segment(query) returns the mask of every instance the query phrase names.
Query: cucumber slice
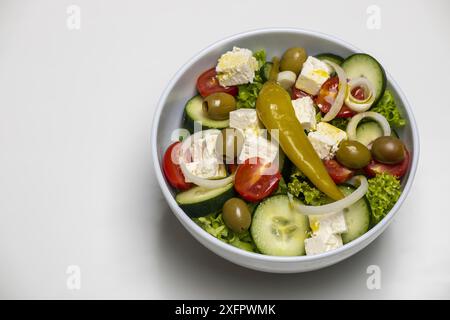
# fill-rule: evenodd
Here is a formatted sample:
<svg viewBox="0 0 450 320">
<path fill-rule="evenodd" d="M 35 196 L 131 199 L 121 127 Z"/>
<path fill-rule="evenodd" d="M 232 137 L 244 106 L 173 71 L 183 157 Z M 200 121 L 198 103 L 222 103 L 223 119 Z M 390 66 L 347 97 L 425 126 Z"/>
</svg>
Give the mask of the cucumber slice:
<svg viewBox="0 0 450 320">
<path fill-rule="evenodd" d="M 211 119 L 206 116 L 203 110 L 203 98 L 199 95 L 192 97 L 186 104 L 185 109 L 185 126 L 192 134 L 194 131 L 194 122 L 198 122 L 202 124 L 202 130 L 213 129 L 221 129 L 229 127 L 229 120 L 219 120 L 221 121 Z"/>
<path fill-rule="evenodd" d="M 296 256 L 305 254 L 304 240 L 308 237 L 309 223 L 307 217 L 293 210 L 291 206 L 287 195 L 276 195 L 266 199 L 259 204 L 255 211 L 250 231 L 253 239 L 257 247 L 261 253 L 269 255 L 282 256 Z"/>
<path fill-rule="evenodd" d="M 272 62 L 266 62 L 262 67 L 260 70 L 260 74 L 264 82 L 268 80 L 270 76 L 270 74 L 273 64 Z"/>
<path fill-rule="evenodd" d="M 375 93 L 375 100 L 373 105 L 376 105 L 377 101 L 381 98 L 385 90 L 386 86 L 386 76 L 385 72 L 383 68 L 376 59 L 369 55 L 361 53 L 357 53 L 352 55 L 345 59 L 341 66 L 346 73 L 347 74 L 347 78 L 352 79 L 362 77 L 364 77 L 370 81 L 374 87 Z"/>
<path fill-rule="evenodd" d="M 231 183 L 221 188 L 208 189 L 197 186 L 176 195 L 175 199 L 181 208 L 191 217 L 198 217 L 203 216 L 220 211 L 224 203 L 235 195 L 233 184 Z"/>
<path fill-rule="evenodd" d="M 356 239 L 368 231 L 370 223 L 370 208 L 365 196 L 351 206 L 344 209 L 344 215 L 347 227 L 347 232 L 341 234 L 342 238 L 344 244 Z M 339 188 L 346 196 L 352 193 L 355 189 L 353 186 L 345 184 L 339 186 Z"/>
<path fill-rule="evenodd" d="M 367 146 L 376 139 L 384 135 L 384 133 L 381 127 L 377 122 L 373 121 L 369 121 L 361 124 L 357 127 L 356 132 L 356 140 L 361 143 Z M 397 137 L 398 139 L 398 134 L 392 128 L 391 132 L 391 136 Z"/>
<path fill-rule="evenodd" d="M 356 132 L 356 140 L 361 143 L 367 146 L 368 145 L 376 139 L 384 135 L 383 130 L 378 123 L 373 121 L 369 121 L 361 124 L 357 127 Z"/>
<path fill-rule="evenodd" d="M 315 56 L 318 59 L 323 61 L 324 60 L 328 60 L 337 64 L 340 65 L 343 63 L 344 59 L 340 56 L 330 53 L 323 53 Z"/>
</svg>

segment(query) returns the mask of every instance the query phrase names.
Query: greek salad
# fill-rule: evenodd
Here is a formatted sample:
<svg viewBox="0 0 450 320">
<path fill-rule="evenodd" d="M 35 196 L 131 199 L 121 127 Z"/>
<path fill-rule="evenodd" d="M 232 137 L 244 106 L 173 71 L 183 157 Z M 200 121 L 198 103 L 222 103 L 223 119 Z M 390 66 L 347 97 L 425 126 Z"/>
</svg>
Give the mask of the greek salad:
<svg viewBox="0 0 450 320">
<path fill-rule="evenodd" d="M 166 150 L 162 161 L 165 177 L 176 192 L 175 201 L 195 222 L 214 237 L 241 249 L 266 255 L 283 256 L 315 255 L 339 248 L 364 234 L 383 219 L 396 203 L 402 191 L 401 180 L 408 170 L 410 163 L 410 153 L 395 131 L 406 124 L 397 106 L 393 94 L 386 87 L 386 75 L 380 63 L 368 54 L 358 53 L 344 58 L 330 53 L 309 56 L 305 48 L 295 47 L 287 49 L 281 57 L 267 58 L 265 50 L 252 51 L 245 48 L 235 47 L 220 56 L 216 65 L 202 73 L 196 80 L 197 95 L 187 101 L 183 115 L 184 131 Z"/>
</svg>

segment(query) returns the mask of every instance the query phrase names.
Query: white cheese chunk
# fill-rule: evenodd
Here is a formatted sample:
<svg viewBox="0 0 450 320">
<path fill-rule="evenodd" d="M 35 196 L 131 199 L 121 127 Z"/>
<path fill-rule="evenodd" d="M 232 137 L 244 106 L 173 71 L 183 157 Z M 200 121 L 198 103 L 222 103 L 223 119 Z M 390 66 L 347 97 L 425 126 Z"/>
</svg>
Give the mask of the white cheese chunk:
<svg viewBox="0 0 450 320">
<path fill-rule="evenodd" d="M 312 237 L 305 240 L 305 250 L 307 255 L 313 255 L 322 253 L 339 248 L 339 247 L 343 246 L 342 237 L 338 234 L 320 234 L 318 235 L 313 235 Z"/>
<path fill-rule="evenodd" d="M 256 70 L 258 69 L 258 62 L 253 56 L 252 50 L 234 47 L 232 51 L 227 52 L 220 57 L 216 66 L 217 78 L 221 86 L 234 86 L 253 82 Z"/>
<path fill-rule="evenodd" d="M 304 63 L 300 74 L 296 82 L 295 86 L 299 89 L 304 91 L 312 95 L 317 95 L 320 89 L 323 84 L 330 76 L 331 71 L 329 66 L 324 62 L 310 55 Z"/>
<path fill-rule="evenodd" d="M 218 175 L 218 161 L 215 159 L 203 159 L 205 160 L 186 163 L 186 166 L 189 171 L 193 174 L 198 177 L 205 178 L 205 179 L 214 177 Z M 186 182 L 192 182 L 190 181 L 189 181 L 186 177 Z"/>
<path fill-rule="evenodd" d="M 317 124 L 317 130 L 308 134 L 308 138 L 320 158 L 328 160 L 333 158 L 338 148 L 341 141 L 347 138 L 346 132 L 325 122 L 321 122 Z"/>
<path fill-rule="evenodd" d="M 347 227 L 344 214 L 341 210 L 340 212 L 326 214 L 320 215 L 311 215 L 308 217 L 311 228 L 313 232 L 317 234 L 323 232 L 335 234 L 338 234 L 347 232 Z"/>
<path fill-rule="evenodd" d="M 311 229 L 313 233 L 312 237 L 305 240 L 305 246 L 306 254 L 309 255 L 317 254 L 329 251 L 340 247 L 343 245 L 341 233 L 347 232 L 347 226 L 343 212 L 341 210 L 340 212 L 321 215 L 312 215 L 308 217 Z"/>
<path fill-rule="evenodd" d="M 316 130 L 316 110 L 314 106 L 313 101 L 310 96 L 306 96 L 295 100 L 292 100 L 292 104 L 297 118 L 300 123 L 305 130 Z"/>
<path fill-rule="evenodd" d="M 223 178 L 226 174 L 225 166 L 220 162 L 216 155 L 215 150 L 216 142 L 219 134 L 207 134 L 198 139 L 194 139 L 189 149 L 189 153 L 191 157 L 191 161 L 186 163 L 187 169 L 194 175 L 205 179 L 214 178 Z M 186 176 L 185 178 L 185 182 L 191 182 Z"/>
<path fill-rule="evenodd" d="M 263 135 L 266 133 L 263 129 L 257 115 L 256 110 L 243 108 L 230 112 L 230 127 L 239 130 L 243 133 L 244 139 L 242 150 L 238 157 L 238 163 L 243 163 L 246 159 L 258 157 L 262 159 L 266 162 L 273 162 L 277 155 L 279 148 L 277 142 L 271 142 Z"/>
<path fill-rule="evenodd" d="M 248 135 L 257 135 L 261 134 L 262 125 L 259 120 L 255 109 L 242 108 L 237 110 L 230 112 L 229 116 L 230 118 L 230 127 L 237 129 L 241 131 L 245 137 Z"/>
<path fill-rule="evenodd" d="M 261 158 L 265 162 L 273 162 L 277 156 L 278 150 L 278 145 L 275 143 L 269 141 L 263 137 L 256 135 L 248 134 L 245 138 L 242 150 L 238 158 L 238 163 L 242 163 L 249 158 L 253 158 L 257 157 Z"/>
</svg>

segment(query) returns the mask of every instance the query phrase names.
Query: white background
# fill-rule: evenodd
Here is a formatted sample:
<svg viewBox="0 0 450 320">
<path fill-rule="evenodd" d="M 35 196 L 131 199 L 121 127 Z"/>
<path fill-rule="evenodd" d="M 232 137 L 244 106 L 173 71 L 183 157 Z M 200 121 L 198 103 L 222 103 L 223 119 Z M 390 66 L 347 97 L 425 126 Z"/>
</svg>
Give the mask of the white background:
<svg viewBox="0 0 450 320">
<path fill-rule="evenodd" d="M 449 142 L 450 1 L 233 1 L 95 1 L 91 0 L 37 1 L 0 1 L 0 298 L 280 298 L 450 298 L 450 234 Z M 421 135 L 421 157 L 413 189 L 390 228 L 370 246 L 355 256 L 335 266 L 311 273 L 291 275 L 267 274 L 244 269 L 219 258 L 200 245 L 182 228 L 165 203 L 156 181 L 151 161 L 149 133 L 157 100 L 168 81 L 180 66 L 201 49 L 221 38 L 246 30 L 270 26 L 307 28 L 335 35 L 376 56 L 402 87 L 415 112 Z M 71 3 L 81 7 L 81 31 L 70 31 L 66 25 L 66 9 Z M 81 290 L 67 290 L 66 267 L 79 264 L 82 273 Z M 381 290 L 368 290 L 366 268 L 372 264 L 380 266 L 382 273 Z M 372 3 L 381 7 L 381 30 L 368 30 L 366 9 Z"/>
</svg>

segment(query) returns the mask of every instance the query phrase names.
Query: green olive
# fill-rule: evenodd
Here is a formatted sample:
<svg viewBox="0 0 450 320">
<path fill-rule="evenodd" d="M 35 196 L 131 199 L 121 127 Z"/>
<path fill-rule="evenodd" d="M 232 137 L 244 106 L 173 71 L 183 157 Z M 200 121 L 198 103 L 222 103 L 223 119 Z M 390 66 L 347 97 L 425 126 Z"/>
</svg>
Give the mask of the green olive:
<svg viewBox="0 0 450 320">
<path fill-rule="evenodd" d="M 222 92 L 218 92 L 210 95 L 205 98 L 203 104 L 203 109 L 210 119 L 217 120 L 224 120 L 229 119 L 229 112 L 236 110 L 236 103 L 235 98 L 231 95 L 227 93 Z"/>
<path fill-rule="evenodd" d="M 350 141 L 346 140 L 341 143 L 337 152 L 336 157 L 339 163 L 340 163 L 346 167 L 352 169 L 360 169 L 368 165 L 371 160 L 371 154 L 369 150 L 366 146 L 361 143 L 357 141 Z"/>
<path fill-rule="evenodd" d="M 238 198 L 232 198 L 227 200 L 223 206 L 223 210 L 222 214 L 224 222 L 229 228 L 235 232 L 240 233 L 245 231 L 249 229 L 251 222 L 251 214 L 246 203 L 242 199 Z"/>
<path fill-rule="evenodd" d="M 302 68 L 303 64 L 306 60 L 307 58 L 307 54 L 305 50 L 305 49 L 298 47 L 294 48 L 289 48 L 283 55 L 280 64 L 280 70 L 283 71 L 289 70 L 297 74 L 299 74 Z"/>
<path fill-rule="evenodd" d="M 244 137 L 241 131 L 231 128 L 225 128 L 227 129 L 222 129 L 221 133 L 216 142 L 216 153 L 218 157 L 226 159 L 226 163 L 234 163 L 234 159 L 241 153 L 244 141 Z"/>
<path fill-rule="evenodd" d="M 404 160 L 405 156 L 405 148 L 401 140 L 395 137 L 389 136 L 383 136 L 378 138 L 373 142 L 371 150 L 374 159 L 382 163 L 389 164 L 394 164 L 399 163 Z"/>
</svg>

